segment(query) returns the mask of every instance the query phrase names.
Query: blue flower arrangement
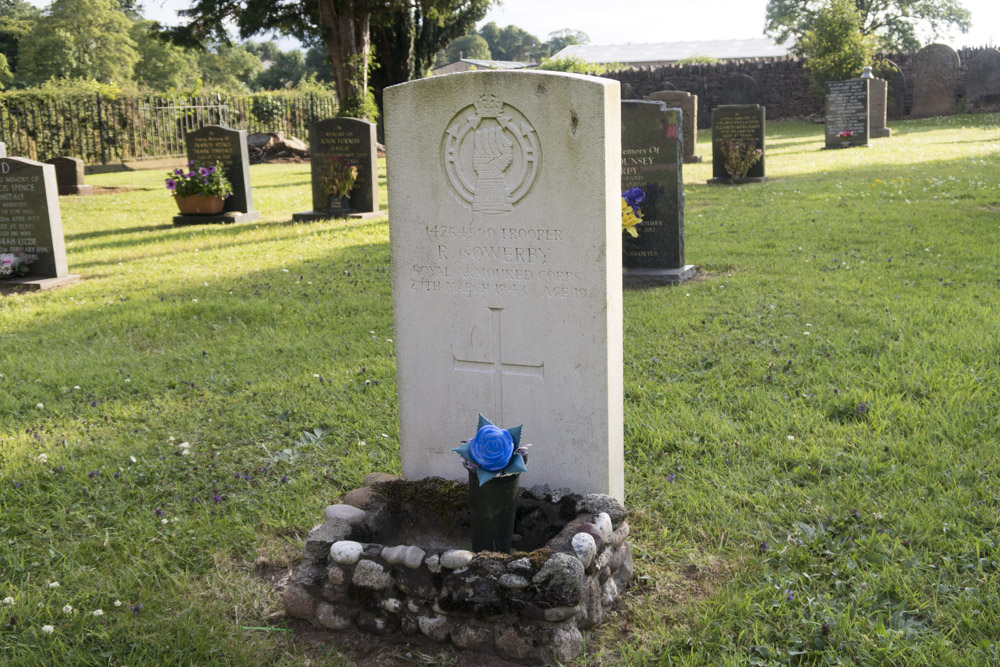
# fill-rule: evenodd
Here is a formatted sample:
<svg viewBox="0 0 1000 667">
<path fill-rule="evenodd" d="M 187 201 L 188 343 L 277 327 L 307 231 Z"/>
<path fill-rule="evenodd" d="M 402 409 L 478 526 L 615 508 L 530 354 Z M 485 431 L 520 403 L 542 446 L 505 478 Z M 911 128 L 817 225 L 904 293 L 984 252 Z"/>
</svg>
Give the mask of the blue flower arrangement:
<svg viewBox="0 0 1000 667">
<path fill-rule="evenodd" d="M 463 458 L 463 465 L 469 470 L 476 472 L 480 486 L 499 475 L 519 474 L 526 471 L 527 449 L 530 445 L 521 446 L 521 435 L 522 425 L 509 429 L 501 429 L 480 414 L 478 418 L 478 429 L 475 437 L 452 450 Z"/>
</svg>

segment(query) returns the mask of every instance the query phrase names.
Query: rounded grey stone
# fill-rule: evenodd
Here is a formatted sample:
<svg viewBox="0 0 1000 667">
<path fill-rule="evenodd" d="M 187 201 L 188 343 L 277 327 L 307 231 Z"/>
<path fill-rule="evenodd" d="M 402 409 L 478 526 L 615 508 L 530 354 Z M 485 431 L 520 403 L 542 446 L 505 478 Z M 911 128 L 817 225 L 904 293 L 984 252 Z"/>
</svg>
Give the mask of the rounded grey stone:
<svg viewBox="0 0 1000 667">
<path fill-rule="evenodd" d="M 316 609 L 316 621 L 322 626 L 334 630 L 343 630 L 351 627 L 354 614 L 354 610 L 349 611 L 324 603 L 320 603 Z"/>
<path fill-rule="evenodd" d="M 532 579 L 532 583 L 539 587 L 541 593 L 549 604 L 562 605 L 575 605 L 580 601 L 581 593 L 581 587 L 585 574 L 584 567 L 580 560 L 573 555 L 561 552 L 555 554 L 547 560 L 540 570 Z"/>
<path fill-rule="evenodd" d="M 373 561 L 367 560 L 360 560 L 355 568 L 352 579 L 352 583 L 357 586 L 374 590 L 382 590 L 392 586 L 392 578 L 381 565 Z"/>
<path fill-rule="evenodd" d="M 365 511 L 351 505 L 345 504 L 334 504 L 327 507 L 324 513 L 327 520 L 339 519 L 347 522 L 351 525 L 355 525 L 363 521 L 366 515 Z"/>
<path fill-rule="evenodd" d="M 611 519 L 607 512 L 600 512 L 595 517 L 593 522 L 598 529 L 604 542 L 607 543 L 611 541 L 613 533 L 613 527 Z"/>
<path fill-rule="evenodd" d="M 309 618 L 313 614 L 316 605 L 316 601 L 304 588 L 297 584 L 291 584 L 283 591 L 283 599 L 286 611 L 290 615 L 297 618 Z"/>
<path fill-rule="evenodd" d="M 530 560 L 526 557 L 521 557 L 523 558 L 516 559 L 507 564 L 507 569 L 516 573 L 529 573 L 532 569 Z"/>
<path fill-rule="evenodd" d="M 424 562 L 427 567 L 432 573 L 436 573 L 440 572 L 441 567 L 440 560 L 440 556 L 436 554 L 426 557 Z"/>
<path fill-rule="evenodd" d="M 440 564 L 444 567 L 454 570 L 459 570 L 466 567 L 475 555 L 473 552 L 465 550 L 450 550 L 443 553 L 440 557 Z"/>
<path fill-rule="evenodd" d="M 444 641 L 448 639 L 448 636 L 453 624 L 446 616 L 439 615 L 433 616 L 421 616 L 417 618 L 419 628 L 422 633 L 434 641 Z"/>
<path fill-rule="evenodd" d="M 571 544 L 577 557 L 585 568 L 589 566 L 593 560 L 597 552 L 597 545 L 593 537 L 589 533 L 581 532 L 573 536 Z"/>
<path fill-rule="evenodd" d="M 613 522 L 616 523 L 624 519 L 626 515 L 626 511 L 621 502 L 610 496 L 602 494 L 589 494 L 582 497 L 577 503 L 576 510 L 578 514 L 586 512 L 586 513 L 597 514 L 603 512 L 607 513 Z"/>
<path fill-rule="evenodd" d="M 509 589 L 520 590 L 525 588 L 529 585 L 529 581 L 524 577 L 520 575 L 509 573 L 505 573 L 499 577 L 499 584 L 503 587 Z"/>
<path fill-rule="evenodd" d="M 330 558 L 336 563 L 342 565 L 352 565 L 358 561 L 364 549 L 363 545 L 355 541 L 343 540 L 334 543 L 330 546 L 329 553 Z"/>
</svg>

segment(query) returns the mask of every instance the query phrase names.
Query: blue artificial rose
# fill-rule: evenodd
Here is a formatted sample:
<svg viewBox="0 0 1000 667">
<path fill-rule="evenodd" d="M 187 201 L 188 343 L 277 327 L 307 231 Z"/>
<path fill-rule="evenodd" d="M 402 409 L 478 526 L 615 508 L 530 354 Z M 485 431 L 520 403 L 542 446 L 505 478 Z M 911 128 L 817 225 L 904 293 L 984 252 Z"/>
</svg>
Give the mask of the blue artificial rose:
<svg viewBox="0 0 1000 667">
<path fill-rule="evenodd" d="M 481 467 L 487 471 L 498 471 L 504 469 L 509 463 L 515 449 L 513 437 L 509 431 L 497 427 L 491 424 L 487 424 L 479 428 L 475 436 L 469 444 L 469 456 Z"/>
</svg>

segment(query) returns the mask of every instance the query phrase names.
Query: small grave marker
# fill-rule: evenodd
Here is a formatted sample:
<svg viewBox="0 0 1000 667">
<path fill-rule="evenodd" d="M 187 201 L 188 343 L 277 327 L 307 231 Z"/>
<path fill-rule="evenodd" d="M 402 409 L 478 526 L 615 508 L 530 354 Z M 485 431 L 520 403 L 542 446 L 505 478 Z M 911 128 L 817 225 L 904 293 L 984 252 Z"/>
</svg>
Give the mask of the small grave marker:
<svg viewBox="0 0 1000 667">
<path fill-rule="evenodd" d="M 720 97 L 721 105 L 757 105 L 760 101 L 759 87 L 755 79 L 747 74 L 733 73 L 723 84 Z"/>
<path fill-rule="evenodd" d="M 334 156 L 354 164 L 359 174 L 350 195 L 351 212 L 347 217 L 362 218 L 379 214 L 379 203 L 376 134 L 376 125 L 367 121 L 351 118 L 333 118 L 319 121 L 311 125 L 309 131 L 313 210 L 294 214 L 292 219 L 299 220 L 323 219 L 332 217 L 328 209 L 328 195 L 324 185 L 324 174 Z"/>
<path fill-rule="evenodd" d="M 942 44 L 932 44 L 923 48 L 914 56 L 913 65 L 914 75 L 912 117 L 921 117 L 954 114 L 956 109 L 956 90 L 960 60 L 958 54 L 949 46 Z"/>
<path fill-rule="evenodd" d="M 702 163 L 702 157 L 695 154 L 697 147 L 698 96 L 687 92 L 672 90 L 664 90 L 651 93 L 646 99 L 665 102 L 668 107 L 680 108 L 682 112 L 683 146 L 684 153 L 683 158 L 684 163 Z"/>
<path fill-rule="evenodd" d="M 23 158 L 0 158 L 0 254 L 13 254 L 31 259 L 26 276 L 16 278 L 0 278 L 0 290 L 5 291 L 50 289 L 77 282 L 81 277 L 68 272 L 56 181 L 55 167 Z"/>
<path fill-rule="evenodd" d="M 972 113 L 979 113 L 1000 111 L 1000 50 L 992 47 L 984 50 L 973 59 L 970 65 L 966 80 L 966 111 Z"/>
<path fill-rule="evenodd" d="M 57 157 L 46 161 L 47 164 L 52 164 L 55 168 L 58 190 L 58 194 L 63 196 L 74 195 L 88 195 L 92 194 L 93 187 L 84 183 L 84 167 L 82 159 L 71 157 Z"/>
<path fill-rule="evenodd" d="M 684 282 L 696 274 L 694 265 L 686 265 L 684 256 L 683 137 L 679 130 L 683 125 L 684 116 L 681 109 L 667 107 L 666 103 L 654 101 L 622 101 L 622 191 L 637 187 L 643 190 L 645 198 L 641 205 L 643 222 L 638 226 L 638 237 L 623 236 L 623 254 L 624 284 L 628 286 L 648 286 Z"/>
<path fill-rule="evenodd" d="M 825 83 L 825 148 L 839 148 L 861 146 L 867 146 L 869 141 L 869 79 L 857 78 L 843 81 L 830 81 Z"/>
<path fill-rule="evenodd" d="M 210 125 L 186 134 L 185 141 L 188 159 L 206 165 L 219 164 L 233 187 L 233 194 L 226 199 L 223 212 L 217 215 L 176 215 L 172 221 L 177 225 L 248 222 L 258 219 L 260 214 L 253 209 L 246 131 L 215 125 Z"/>
</svg>

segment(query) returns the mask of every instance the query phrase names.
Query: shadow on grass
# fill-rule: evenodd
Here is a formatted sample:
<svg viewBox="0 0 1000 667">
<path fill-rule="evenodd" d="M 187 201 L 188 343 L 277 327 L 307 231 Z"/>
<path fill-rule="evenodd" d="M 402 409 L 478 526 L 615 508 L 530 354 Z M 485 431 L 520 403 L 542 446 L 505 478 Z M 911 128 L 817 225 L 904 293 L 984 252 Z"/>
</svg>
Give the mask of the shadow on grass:
<svg viewBox="0 0 1000 667">
<path fill-rule="evenodd" d="M 173 227 L 172 223 L 166 223 L 161 225 L 151 225 L 112 229 L 97 231 L 65 234 L 64 239 L 72 241 L 83 241 L 89 239 L 135 233 L 162 231 Z M 101 246 L 87 246 L 88 248 L 99 247 Z"/>
</svg>

